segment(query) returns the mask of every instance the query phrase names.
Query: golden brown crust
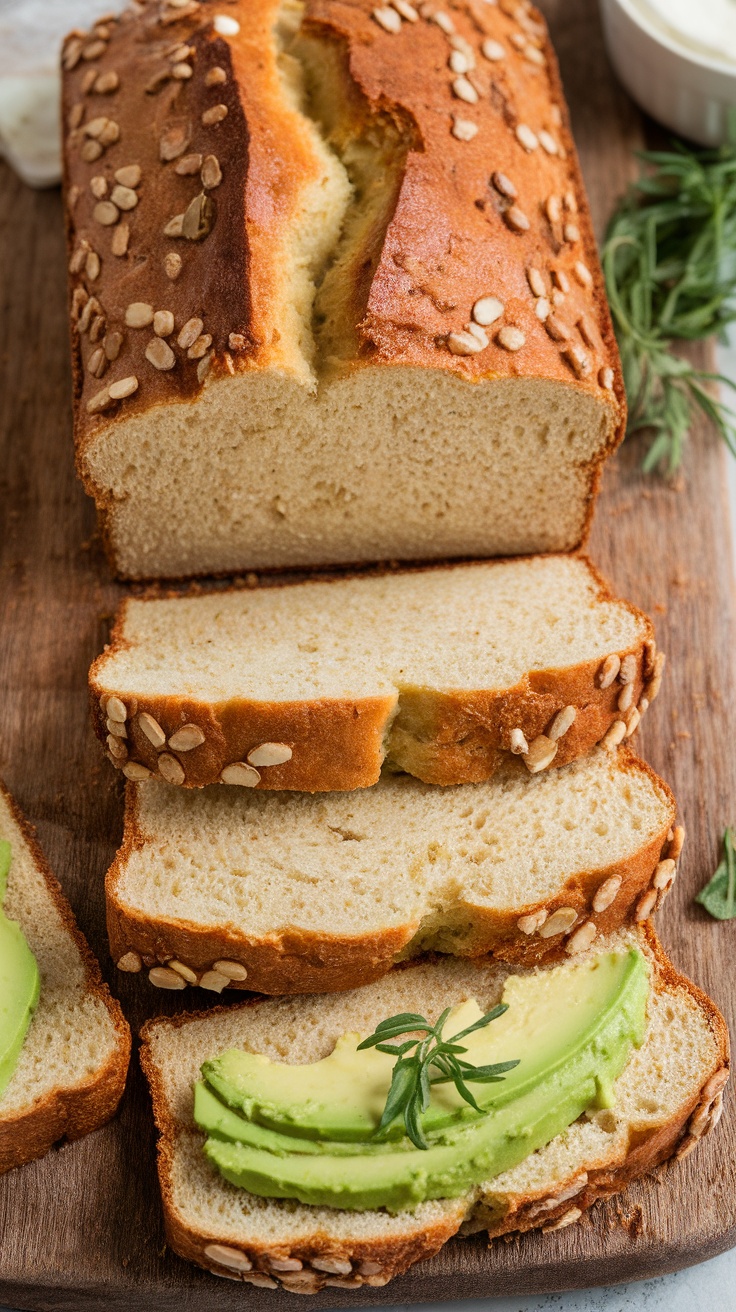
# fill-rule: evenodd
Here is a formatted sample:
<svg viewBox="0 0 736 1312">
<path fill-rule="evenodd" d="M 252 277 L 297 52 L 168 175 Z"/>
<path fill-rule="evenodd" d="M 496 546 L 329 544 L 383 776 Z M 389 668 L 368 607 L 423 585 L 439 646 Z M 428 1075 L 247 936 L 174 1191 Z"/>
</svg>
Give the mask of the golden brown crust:
<svg viewBox="0 0 736 1312">
<path fill-rule="evenodd" d="M 461 1212 L 453 1212 L 425 1232 L 407 1231 L 406 1241 L 395 1237 L 388 1241 L 335 1241 L 327 1234 L 302 1247 L 297 1243 L 287 1250 L 247 1242 L 240 1234 L 214 1241 L 204 1230 L 187 1225 L 175 1206 L 172 1185 L 172 1166 L 178 1130 L 168 1107 L 162 1082 L 148 1043 L 153 1029 L 161 1024 L 178 1028 L 193 1015 L 149 1021 L 142 1030 L 141 1062 L 150 1086 L 155 1120 L 159 1132 L 158 1165 L 167 1235 L 172 1249 L 216 1274 L 249 1280 L 254 1273 L 288 1289 L 289 1276 L 273 1268 L 270 1260 L 293 1256 L 307 1264 L 323 1255 L 352 1264 L 344 1287 L 384 1283 L 435 1251 L 462 1227 L 466 1234 L 480 1228 Z M 583 1172 L 556 1184 L 554 1206 L 553 1199 L 515 1196 L 504 1217 L 483 1221 L 490 1239 L 508 1233 L 542 1227 L 545 1231 L 573 1223 L 595 1202 L 619 1192 L 673 1156 L 684 1156 L 717 1123 L 722 1093 L 730 1070 L 730 1046 L 727 1025 L 713 1001 L 672 965 L 650 924 L 642 926 L 643 941 L 655 964 L 657 989 L 685 989 L 706 1017 L 718 1052 L 710 1068 L 704 1073 L 700 1088 L 665 1125 L 630 1142 L 625 1159 Z M 251 1270 L 241 1274 L 213 1260 L 205 1251 L 215 1241 L 250 1262 Z M 324 1272 L 312 1270 L 305 1292 L 317 1292 L 325 1283 Z M 369 1262 L 375 1273 L 361 1273 L 360 1264 Z M 242 1005 L 258 1005 L 258 998 Z"/>
<path fill-rule="evenodd" d="M 115 1114 L 124 1090 L 131 1050 L 131 1034 L 119 1005 L 102 979 L 99 966 L 79 928 L 58 882 L 51 872 L 32 830 L 1 781 L 0 792 L 7 803 L 29 849 L 67 932 L 73 940 L 85 967 L 85 988 L 106 1007 L 113 1023 L 118 1045 L 106 1063 L 85 1081 L 71 1088 L 57 1088 L 25 1110 L 12 1115 L 4 1115 L 0 1109 L 0 1174 L 44 1155 L 60 1139 L 75 1140 L 102 1126 Z"/>
<path fill-rule="evenodd" d="M 214 0 L 169 10 L 152 1 L 105 24 L 105 39 L 70 37 L 64 51 L 65 190 L 68 209 L 76 438 L 79 473 L 100 509 L 104 536 L 111 554 L 116 496 L 93 481 L 84 455 L 92 442 L 122 419 L 162 405 L 193 404 L 210 381 L 281 364 L 282 244 L 320 167 L 300 116 L 286 104 L 269 39 L 279 0 L 236 0 L 226 15 L 241 25 L 238 34 L 221 36 L 213 28 Z M 346 367 L 410 365 L 443 371 L 470 382 L 509 377 L 552 379 L 596 397 L 602 412 L 601 454 L 581 473 L 588 493 L 579 542 L 586 538 L 604 460 L 623 437 L 625 394 L 590 217 L 554 54 L 541 15 L 529 5 L 458 0 L 447 6 L 455 35 L 441 30 L 427 5 L 395 35 L 376 22 L 374 0 L 307 0 L 304 31 L 336 46 L 346 67 L 348 98 L 359 104 L 366 131 L 387 118 L 404 138 L 407 154 L 389 222 L 347 292 L 357 347 Z M 173 367 L 157 369 L 147 356 L 154 329 L 129 327 L 124 313 L 132 302 L 172 311 L 176 329 L 167 339 Z M 488 328 L 489 344 L 473 355 L 455 355 L 448 347 L 448 334 L 466 331 L 475 301 L 493 295 L 505 305 L 503 319 Z M 116 170 L 135 163 L 142 169 L 130 210 L 111 211 Z M 193 204 L 204 206 L 199 240 L 164 235 L 166 224 Z M 479 99 L 471 105 L 458 97 L 448 59 L 461 53 L 470 48 L 475 65 L 461 79 Z M 176 173 L 193 156 L 216 157 L 223 177 L 208 190 L 197 172 Z M 539 316 L 528 270 L 537 271 L 552 309 L 546 325 Z M 199 355 L 177 342 L 183 324 L 202 318 Z M 521 350 L 504 349 L 497 334 L 502 327 L 517 329 L 526 339 Z M 136 389 L 115 401 L 105 394 L 109 383 L 133 377 Z M 512 199 L 491 182 L 489 161 L 518 194 Z M 506 51 L 502 60 L 484 59 L 481 46 L 490 38 Z M 452 125 L 459 121 L 478 127 L 472 140 L 459 140 Z M 181 257 L 182 271 L 174 280 L 165 273 L 165 258 Z M 159 144 L 181 128 L 187 140 L 182 149 Z M 107 94 L 98 92 L 96 79 L 119 79 Z M 216 122 L 201 121 L 221 106 L 227 113 Z M 129 231 L 124 253 L 116 254 L 123 228 Z M 224 80 L 207 83 L 216 68 Z"/>
<path fill-rule="evenodd" d="M 669 815 L 658 834 L 622 863 L 572 873 L 553 897 L 535 904 L 525 904 L 501 913 L 475 903 L 470 893 L 444 914 L 443 926 L 424 927 L 416 921 L 370 933 L 340 934 L 277 927 L 259 937 L 242 930 L 149 916 L 126 905 L 118 896 L 118 885 L 131 854 L 148 842 L 139 820 L 139 792 L 134 784 L 127 785 L 124 840 L 106 878 L 107 925 L 112 959 L 132 967 L 128 953 L 138 956 L 147 969 L 175 959 L 200 977 L 220 960 L 234 961 L 247 969 L 247 979 L 229 986 L 269 994 L 287 994 L 344 991 L 370 983 L 387 973 L 398 961 L 431 948 L 461 956 L 491 955 L 515 965 L 531 966 L 563 956 L 582 924 L 592 924 L 599 936 L 637 922 L 644 899 L 652 892 L 654 911 L 672 887 L 677 868 L 665 872 L 668 882 L 658 889 L 653 883 L 660 862 L 668 860 L 675 821 L 675 802 L 667 785 L 629 749 L 621 748 L 621 768 L 648 775 L 669 803 Z M 550 938 L 539 936 L 545 921 L 563 907 L 576 911 L 574 923 Z M 609 902 L 604 896 L 600 908 L 595 905 L 596 894 L 613 880 L 618 884 Z M 678 856 L 682 844 L 678 833 Z"/>
<path fill-rule="evenodd" d="M 649 618 L 628 602 L 618 601 L 638 620 L 642 633 L 639 642 L 616 653 L 622 662 L 628 655 L 634 662 L 625 711 L 618 706 L 625 691 L 619 676 L 601 688 L 602 660 L 581 662 L 562 668 L 530 671 L 515 688 L 448 692 L 403 690 L 396 695 L 271 703 L 240 698 L 213 704 L 175 696 L 153 697 L 140 695 L 135 687 L 119 688 L 105 680 L 107 658 L 126 647 L 125 629 L 128 601 L 122 601 L 107 646 L 90 668 L 89 683 L 92 720 L 99 740 L 109 745 L 105 698 L 116 696 L 127 709 L 125 738 L 116 744 L 116 755 L 106 752 L 113 765 L 124 771 L 131 760 L 158 774 L 160 754 L 140 727 L 140 714 L 151 715 L 168 739 L 185 723 L 198 724 L 205 736 L 201 746 L 180 754 L 167 745 L 166 756 L 176 756 L 183 773 L 182 787 L 201 787 L 218 781 L 225 766 L 246 761 L 249 752 L 263 742 L 285 743 L 293 753 L 287 762 L 262 769 L 256 787 L 311 792 L 354 789 L 376 784 L 384 761 L 429 783 L 447 786 L 489 779 L 511 753 L 511 732 L 520 728 L 528 744 L 549 730 L 557 713 L 569 705 L 577 710 L 574 723 L 557 742 L 554 767 L 586 755 L 619 721 L 629 737 L 658 690 L 660 677 L 653 626 Z M 598 590 L 598 601 L 617 600 L 609 584 L 585 556 L 581 556 Z M 453 565 L 437 564 L 419 569 L 446 569 Z M 487 562 L 466 562 L 482 568 L 495 568 Z M 153 599 L 179 594 L 154 592 Z"/>
</svg>

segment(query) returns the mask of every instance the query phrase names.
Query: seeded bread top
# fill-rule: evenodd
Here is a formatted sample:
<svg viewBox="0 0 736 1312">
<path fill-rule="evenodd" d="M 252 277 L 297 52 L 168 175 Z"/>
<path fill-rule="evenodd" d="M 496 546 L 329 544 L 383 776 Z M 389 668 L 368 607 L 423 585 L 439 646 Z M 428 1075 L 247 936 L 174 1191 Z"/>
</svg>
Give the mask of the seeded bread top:
<svg viewBox="0 0 736 1312">
<path fill-rule="evenodd" d="M 311 320 L 314 287 L 336 252 L 310 252 L 312 283 L 304 304 L 296 270 L 314 224 L 314 193 L 329 183 L 333 204 L 344 203 L 349 187 L 332 147 L 342 154 L 354 189 L 343 227 L 351 248 L 336 251 L 344 285 L 339 295 L 351 352 L 341 366 L 378 362 L 444 369 L 466 379 L 518 376 L 553 378 L 590 390 L 617 414 L 621 399 L 613 338 L 583 192 L 554 59 L 540 15 L 521 0 L 453 0 L 446 5 L 375 7 L 371 0 L 309 0 L 296 42 L 301 10 L 294 0 L 150 1 L 67 40 L 63 51 L 66 177 L 79 430 L 82 439 L 115 415 L 196 396 L 208 377 L 272 366 L 299 373 L 307 356 L 319 355 L 319 318 Z M 372 222 L 355 223 L 368 198 L 349 161 L 363 151 L 382 159 Z M 318 105 L 300 102 L 300 85 L 321 74 L 338 104 L 330 124 Z"/>
</svg>

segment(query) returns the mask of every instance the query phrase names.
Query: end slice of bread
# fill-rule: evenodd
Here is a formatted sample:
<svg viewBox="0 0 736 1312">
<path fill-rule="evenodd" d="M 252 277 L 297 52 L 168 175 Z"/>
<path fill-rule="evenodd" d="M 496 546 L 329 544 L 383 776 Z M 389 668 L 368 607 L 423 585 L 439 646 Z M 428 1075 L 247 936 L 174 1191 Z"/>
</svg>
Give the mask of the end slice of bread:
<svg viewBox="0 0 736 1312">
<path fill-rule="evenodd" d="M 4 908 L 9 918 L 18 922 L 35 956 L 41 977 L 41 994 L 11 1079 L 0 1099 L 0 1173 L 44 1155 L 59 1139 L 75 1140 L 104 1124 L 115 1112 L 123 1092 L 130 1057 L 131 1035 L 117 1001 L 112 998 L 56 880 L 51 874 L 31 832 L 6 790 L 0 783 L 0 836 L 11 843 L 12 857 Z"/>
<path fill-rule="evenodd" d="M 650 620 L 631 605 L 618 599 L 583 557 L 551 556 L 418 569 L 266 587 L 143 599 L 128 598 L 122 605 L 109 647 L 90 669 L 93 722 L 113 764 L 132 780 L 154 776 L 188 788 L 219 782 L 263 789 L 349 790 L 375 784 L 384 762 L 431 783 L 447 785 L 487 780 L 511 754 L 520 755 L 531 773 L 581 757 L 602 739 L 615 743 L 632 734 L 659 687 L 663 657 L 657 654 Z"/>
<path fill-rule="evenodd" d="M 601 748 L 561 769 L 532 775 L 513 758 L 488 782 L 440 789 L 407 776 L 385 775 L 374 788 L 318 795 L 213 787 L 200 791 L 180 790 L 155 781 L 128 785 L 124 842 L 106 880 L 108 928 L 112 957 L 127 972 L 147 966 L 152 984 L 181 989 L 188 983 L 215 990 L 233 987 L 278 994 L 352 989 L 382 976 L 397 960 L 431 949 L 467 957 L 488 953 L 525 965 L 586 948 L 598 936 L 647 917 L 671 888 L 683 839 L 670 789 L 625 745 L 613 753 Z"/>
<path fill-rule="evenodd" d="M 726 1024 L 712 1001 L 672 967 L 649 924 L 606 938 L 599 950 L 635 944 L 648 956 L 652 969 L 647 1034 L 616 1083 L 615 1107 L 586 1116 L 519 1165 L 461 1198 L 423 1203 L 414 1211 L 392 1215 L 382 1211 L 356 1213 L 256 1197 L 227 1183 L 205 1158 L 192 1114 L 192 1087 L 203 1061 L 231 1046 L 241 1046 L 283 1062 L 306 1063 L 325 1057 L 345 1030 L 371 1031 L 381 1018 L 408 1009 L 435 1018 L 445 1006 L 474 995 L 484 1008 L 497 1002 L 510 969 L 490 960 L 430 959 L 397 968 L 378 982 L 347 994 L 262 1000 L 197 1016 L 156 1019 L 145 1026 L 142 1061 L 151 1089 L 159 1137 L 158 1162 L 167 1234 L 174 1251 L 219 1275 L 302 1293 L 316 1292 L 323 1286 L 381 1285 L 439 1249 L 453 1235 L 486 1228 L 490 1236 L 537 1227 L 556 1229 L 575 1222 L 593 1202 L 616 1192 L 669 1157 L 685 1155 L 718 1122 L 728 1073 L 729 1047 Z"/>
</svg>

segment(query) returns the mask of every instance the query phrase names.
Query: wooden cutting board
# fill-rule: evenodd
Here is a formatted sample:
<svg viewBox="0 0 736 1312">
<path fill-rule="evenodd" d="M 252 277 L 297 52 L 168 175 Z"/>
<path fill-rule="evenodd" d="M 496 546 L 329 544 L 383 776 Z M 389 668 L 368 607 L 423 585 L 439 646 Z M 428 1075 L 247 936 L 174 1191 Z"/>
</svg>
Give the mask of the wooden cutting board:
<svg viewBox="0 0 736 1312">
<path fill-rule="evenodd" d="M 86 682 L 87 666 L 102 647 L 121 588 L 112 582 L 95 535 L 94 516 L 73 472 L 62 220 L 58 193 L 30 193 L 6 170 L 0 172 L 0 293 L 3 308 L 0 353 L 0 772 L 31 821 L 116 994 L 120 997 L 135 1032 L 152 1010 L 179 1010 L 180 995 L 155 994 L 138 978 L 117 974 L 107 957 L 102 879 L 122 831 L 121 782 L 103 759 L 88 724 Z M 736 1004 L 735 925 L 712 922 L 691 900 L 716 866 L 723 827 L 736 821 L 736 680 L 734 676 L 734 600 L 724 452 L 713 435 L 698 429 L 692 436 L 683 473 L 672 485 L 640 476 L 641 446 L 630 442 L 607 470 L 591 543 L 592 555 L 621 593 L 653 614 L 669 666 L 662 693 L 639 737 L 640 750 L 673 787 L 689 831 L 681 873 L 658 923 L 674 961 L 715 998 L 732 1023 Z M 134 1057 L 126 1097 L 116 1122 L 77 1144 L 64 1146 L 0 1180 L 0 1301 L 21 1309 L 191 1309 L 294 1308 L 294 1297 L 214 1278 L 171 1255 L 165 1245 L 154 1165 L 154 1135 L 144 1083 Z M 687 1161 L 630 1189 L 624 1198 L 595 1207 L 580 1225 L 546 1236 L 534 1234 L 489 1248 L 481 1237 L 453 1241 L 437 1256 L 381 1290 L 325 1290 L 310 1307 L 352 1307 L 545 1291 L 643 1278 L 703 1260 L 736 1243 L 736 1122 L 729 1099 L 720 1128 Z M 643 142 L 643 121 L 613 79 L 604 54 L 595 0 L 546 0 L 598 230 L 635 168 L 631 152 Z"/>
</svg>

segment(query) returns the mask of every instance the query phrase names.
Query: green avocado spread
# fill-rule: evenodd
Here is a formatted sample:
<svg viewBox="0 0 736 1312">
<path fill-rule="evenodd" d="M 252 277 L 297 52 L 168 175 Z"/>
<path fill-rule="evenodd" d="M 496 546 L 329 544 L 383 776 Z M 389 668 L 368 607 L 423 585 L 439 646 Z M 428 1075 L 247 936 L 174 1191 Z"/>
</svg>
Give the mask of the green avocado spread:
<svg viewBox="0 0 736 1312">
<path fill-rule="evenodd" d="M 3 909 L 11 860 L 11 850 L 8 842 L 0 838 L 0 1097 L 5 1090 L 15 1069 L 18 1058 L 33 1012 L 38 1002 L 40 987 L 40 978 L 36 961 L 19 925 L 7 918 Z"/>
<path fill-rule="evenodd" d="M 360 1034 L 344 1034 L 326 1059 L 304 1066 L 273 1062 L 261 1054 L 232 1049 L 206 1062 L 195 1090 L 194 1118 L 206 1135 L 205 1154 L 227 1181 L 254 1194 L 346 1209 L 401 1211 L 429 1199 L 455 1197 L 507 1170 L 550 1141 L 586 1111 L 613 1105 L 613 1084 L 644 1036 L 650 972 L 643 954 L 633 949 L 568 961 L 551 970 L 508 977 L 502 994 L 509 1009 L 489 1026 L 464 1037 L 465 1058 L 477 1066 L 519 1058 L 518 1065 L 499 1082 L 472 1087 L 480 1112 L 467 1104 L 452 1084 L 433 1085 L 430 1104 L 420 1118 L 428 1149 L 414 1147 L 400 1119 L 376 1136 L 389 1089 L 395 1057 L 373 1049 L 358 1050 Z M 474 998 L 454 1006 L 445 1025 L 448 1037 L 459 1033 L 483 1015 Z"/>
</svg>

